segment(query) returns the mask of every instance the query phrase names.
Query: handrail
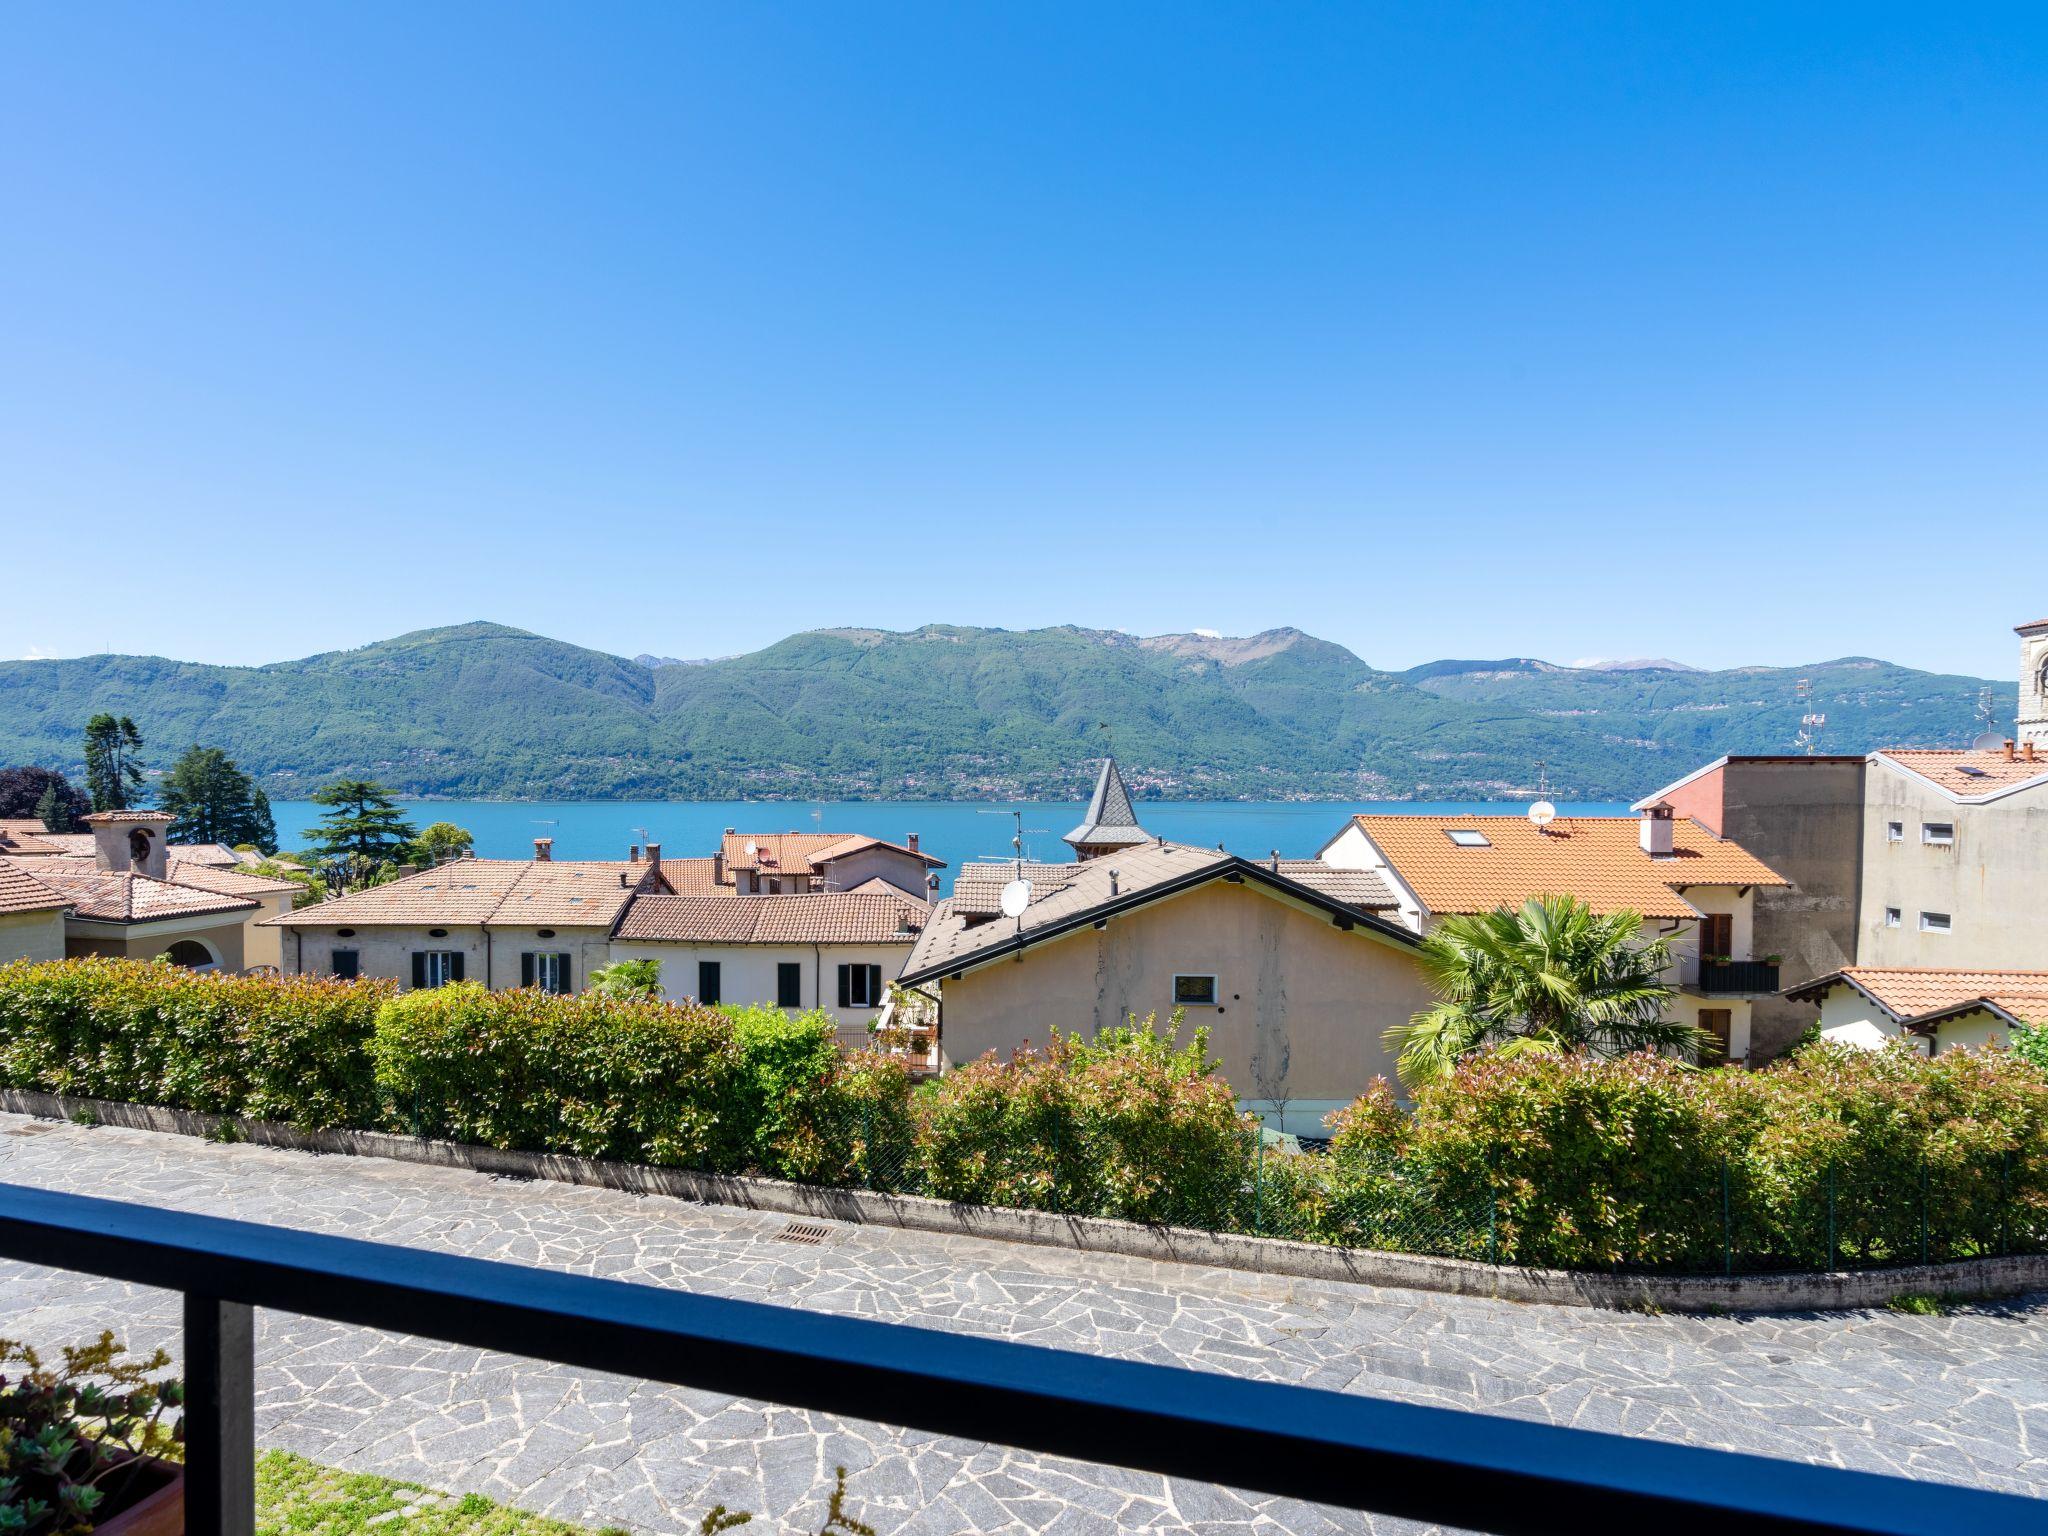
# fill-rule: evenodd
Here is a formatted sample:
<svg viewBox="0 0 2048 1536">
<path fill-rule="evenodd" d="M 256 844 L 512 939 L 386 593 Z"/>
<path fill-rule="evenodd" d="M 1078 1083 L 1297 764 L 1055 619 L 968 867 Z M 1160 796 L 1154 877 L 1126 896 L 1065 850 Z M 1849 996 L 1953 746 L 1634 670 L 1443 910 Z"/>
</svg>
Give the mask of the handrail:
<svg viewBox="0 0 2048 1536">
<path fill-rule="evenodd" d="M 0 1256 L 186 1292 L 190 1529 L 246 1536 L 251 1529 L 253 1346 L 248 1308 L 262 1307 L 953 1436 L 1359 1510 L 1504 1533 L 1632 1529 L 1796 1532 L 1925 1534 L 2043 1526 L 2048 1501 L 1144 1363 L 528 1267 L 0 1183 Z"/>
</svg>

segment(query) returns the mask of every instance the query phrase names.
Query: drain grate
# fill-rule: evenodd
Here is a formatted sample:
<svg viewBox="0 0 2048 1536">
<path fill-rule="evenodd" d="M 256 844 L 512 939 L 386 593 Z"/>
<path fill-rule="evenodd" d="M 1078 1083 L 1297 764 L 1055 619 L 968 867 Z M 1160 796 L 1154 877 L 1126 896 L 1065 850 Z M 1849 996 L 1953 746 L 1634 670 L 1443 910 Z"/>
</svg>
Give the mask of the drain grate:
<svg viewBox="0 0 2048 1536">
<path fill-rule="evenodd" d="M 776 1235 L 779 1240 L 810 1245 L 824 1244 L 832 1235 L 831 1229 L 821 1225 L 806 1223 L 792 1223 Z"/>
</svg>

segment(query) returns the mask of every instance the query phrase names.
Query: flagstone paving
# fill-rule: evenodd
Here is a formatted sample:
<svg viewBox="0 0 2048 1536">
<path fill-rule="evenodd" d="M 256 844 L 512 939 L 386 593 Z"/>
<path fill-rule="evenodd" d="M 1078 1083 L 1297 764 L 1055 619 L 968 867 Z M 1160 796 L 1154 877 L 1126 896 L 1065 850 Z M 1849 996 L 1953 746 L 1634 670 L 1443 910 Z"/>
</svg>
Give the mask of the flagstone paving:
<svg viewBox="0 0 2048 1536">
<path fill-rule="evenodd" d="M 820 1247 L 782 1241 L 786 1218 L 649 1196 L 0 1115 L 0 1179 L 417 1247 L 1346 1391 L 2021 1492 L 2048 1495 L 2048 1297 L 1924 1318 L 1883 1312 L 1767 1317 L 1634 1316 L 1290 1279 L 836 1223 Z M 1411 1525 L 521 1359 L 266 1311 L 258 1341 L 259 1440 L 336 1464 L 498 1499 L 572 1520 L 652 1531 L 690 1530 L 714 1502 L 762 1513 L 768 1529 L 818 1526 L 835 1465 L 848 1467 L 857 1512 L 889 1536 L 1001 1533 L 1413 1531 Z M 136 1346 L 177 1348 L 177 1298 L 169 1294 L 26 1266 L 0 1263 L 0 1332 L 54 1346 L 116 1327 Z"/>
</svg>

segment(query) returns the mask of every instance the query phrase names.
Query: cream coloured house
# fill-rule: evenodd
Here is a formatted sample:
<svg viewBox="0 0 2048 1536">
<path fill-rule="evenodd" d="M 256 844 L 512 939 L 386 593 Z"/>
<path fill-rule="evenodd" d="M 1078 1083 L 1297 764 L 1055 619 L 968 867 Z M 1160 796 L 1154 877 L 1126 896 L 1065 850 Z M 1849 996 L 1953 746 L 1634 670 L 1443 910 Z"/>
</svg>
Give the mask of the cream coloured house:
<svg viewBox="0 0 2048 1536">
<path fill-rule="evenodd" d="M 1390 917 L 1395 898 L 1377 878 L 1298 861 L 1248 860 L 1225 852 L 1153 840 L 1136 844 L 1119 836 L 1088 842 L 1097 855 L 1072 865 L 970 864 L 962 868 L 953 895 L 938 904 L 910 956 L 901 981 L 938 998 L 938 1056 L 947 1067 L 1045 1042 L 1053 1029 L 1090 1036 L 1135 1017 L 1183 1012 L 1185 1032 L 1204 1025 L 1224 1077 L 1271 1127 L 1302 1135 L 1326 1135 L 1325 1117 L 1395 1070 L 1381 1035 L 1432 1000 L 1416 960 L 1417 938 Z M 1030 884 L 1029 899 L 1014 916 L 1002 911 L 1001 889 L 1020 876 Z"/>
<path fill-rule="evenodd" d="M 1787 997 L 1818 1005 L 1822 1038 L 1870 1049 L 1904 1039 L 1931 1055 L 1950 1049 L 2006 1045 L 2012 1028 L 2048 1026 L 2048 971 L 1955 970 L 1858 966 L 1844 969 L 1787 992 Z"/>
<path fill-rule="evenodd" d="M 1632 910 L 1642 918 L 1642 934 L 1669 940 L 1673 948 L 1671 1016 L 1707 1032 L 1728 1062 L 1747 1062 L 1752 1002 L 1779 990 L 1777 965 L 1754 952 L 1754 905 L 1756 890 L 1788 883 L 1745 849 L 1659 803 L 1636 817 L 1559 817 L 1542 824 L 1515 816 L 1358 815 L 1325 845 L 1318 857 L 1333 868 L 1366 871 L 1383 879 L 1395 894 L 1397 919 L 1414 934 L 1425 934 L 1444 915 L 1484 913 L 1542 896 L 1571 895 L 1601 914 Z"/>
<path fill-rule="evenodd" d="M 0 857 L 0 964 L 21 960 L 42 961 L 61 959 L 65 954 L 65 918 L 73 899 Z"/>
</svg>

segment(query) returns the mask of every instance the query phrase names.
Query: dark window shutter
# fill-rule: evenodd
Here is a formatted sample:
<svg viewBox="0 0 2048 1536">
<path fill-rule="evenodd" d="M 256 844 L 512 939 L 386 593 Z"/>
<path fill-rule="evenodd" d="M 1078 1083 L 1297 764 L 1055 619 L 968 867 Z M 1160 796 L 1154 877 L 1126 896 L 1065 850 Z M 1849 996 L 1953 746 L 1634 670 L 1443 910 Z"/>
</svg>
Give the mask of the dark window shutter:
<svg viewBox="0 0 2048 1536">
<path fill-rule="evenodd" d="M 851 981 L 852 965 L 842 964 L 837 967 L 838 987 L 838 1006 L 849 1007 L 851 999 Z"/>
<path fill-rule="evenodd" d="M 531 952 L 521 952 L 521 988 L 529 988 L 534 985 L 535 973 L 535 955 Z"/>
<path fill-rule="evenodd" d="M 699 961 L 698 1001 L 709 1006 L 721 1002 L 720 963 L 715 961 Z"/>
<path fill-rule="evenodd" d="M 332 952 L 332 972 L 337 978 L 350 980 L 357 979 L 360 974 L 360 960 L 359 951 L 338 949 Z"/>
<path fill-rule="evenodd" d="M 795 1008 L 801 1006 L 801 964 L 797 962 L 780 962 L 777 968 L 777 1003 L 780 1008 Z"/>
<path fill-rule="evenodd" d="M 556 956 L 557 968 L 553 990 L 557 993 L 566 995 L 573 992 L 570 953 L 561 953 Z"/>
<path fill-rule="evenodd" d="M 867 975 L 867 1006 L 878 1007 L 882 1000 L 881 967 L 872 964 L 866 967 Z"/>
<path fill-rule="evenodd" d="M 454 982 L 461 982 L 464 978 L 464 953 L 459 951 L 449 953 L 450 979 Z"/>
<path fill-rule="evenodd" d="M 412 965 L 412 985 L 416 990 L 426 987 L 426 972 L 427 958 L 425 952 L 413 952 L 411 957 Z"/>
</svg>

